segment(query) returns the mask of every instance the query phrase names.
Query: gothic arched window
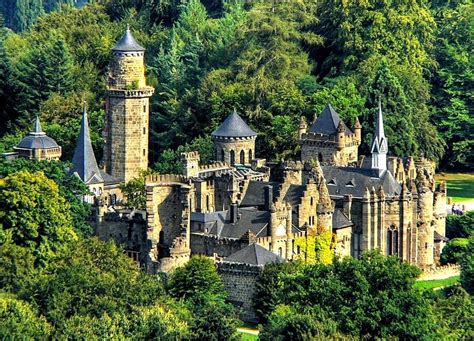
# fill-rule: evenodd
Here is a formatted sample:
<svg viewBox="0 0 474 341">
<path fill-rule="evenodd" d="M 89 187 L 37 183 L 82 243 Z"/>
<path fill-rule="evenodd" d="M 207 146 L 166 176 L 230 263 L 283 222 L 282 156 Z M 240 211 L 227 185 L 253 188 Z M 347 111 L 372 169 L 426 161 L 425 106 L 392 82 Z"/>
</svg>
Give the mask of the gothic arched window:
<svg viewBox="0 0 474 341">
<path fill-rule="evenodd" d="M 249 155 L 248 154 L 249 158 L 249 163 L 252 161 L 253 157 L 252 153 L 252 149 L 250 149 L 248 153 Z"/>
<path fill-rule="evenodd" d="M 391 225 L 389 229 L 387 231 L 387 255 L 398 255 L 399 253 L 399 236 L 398 231 L 394 225 Z"/>
<path fill-rule="evenodd" d="M 235 163 L 235 152 L 236 151 L 232 150 L 230 152 L 230 163 L 232 167 Z"/>
<path fill-rule="evenodd" d="M 243 149 L 240 153 L 240 164 L 243 164 L 241 165 L 245 164 L 245 153 Z"/>
<path fill-rule="evenodd" d="M 221 149 L 221 160 L 222 162 L 225 161 L 225 154 L 224 149 Z"/>
</svg>

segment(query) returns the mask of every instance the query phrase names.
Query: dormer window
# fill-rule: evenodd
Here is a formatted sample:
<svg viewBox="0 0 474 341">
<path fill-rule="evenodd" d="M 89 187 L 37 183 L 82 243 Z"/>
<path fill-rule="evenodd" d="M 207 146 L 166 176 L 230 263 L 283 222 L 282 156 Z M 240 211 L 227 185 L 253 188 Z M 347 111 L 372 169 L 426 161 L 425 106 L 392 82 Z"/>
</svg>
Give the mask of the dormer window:
<svg viewBox="0 0 474 341">
<path fill-rule="evenodd" d="M 333 179 L 329 180 L 330 181 L 326 184 L 331 185 L 335 185 L 333 186 L 337 185 L 336 181 L 333 177 Z"/>
<path fill-rule="evenodd" d="M 352 179 L 348 182 L 347 182 L 345 186 L 348 187 L 355 187 L 355 183 L 354 179 Z"/>
</svg>

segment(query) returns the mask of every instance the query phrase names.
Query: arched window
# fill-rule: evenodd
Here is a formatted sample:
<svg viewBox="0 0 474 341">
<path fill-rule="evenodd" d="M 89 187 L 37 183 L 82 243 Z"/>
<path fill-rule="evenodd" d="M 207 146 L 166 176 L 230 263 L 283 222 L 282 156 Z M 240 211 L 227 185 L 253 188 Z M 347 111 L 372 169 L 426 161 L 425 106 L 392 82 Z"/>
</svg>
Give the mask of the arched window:
<svg viewBox="0 0 474 341">
<path fill-rule="evenodd" d="M 225 154 L 224 149 L 221 149 L 221 161 L 224 162 L 225 160 Z"/>
<path fill-rule="evenodd" d="M 243 149 L 240 153 L 240 164 L 243 164 L 241 165 L 245 164 L 245 153 Z"/>
<path fill-rule="evenodd" d="M 251 162 L 253 158 L 252 149 L 250 149 L 248 153 L 249 160 L 249 164 Z"/>
<path fill-rule="evenodd" d="M 310 200 L 310 205 L 313 206 L 314 204 L 314 199 L 312 196 Z"/>
<path fill-rule="evenodd" d="M 235 152 L 236 151 L 232 150 L 230 152 L 230 164 L 232 167 L 235 163 Z"/>
<path fill-rule="evenodd" d="M 394 225 L 391 225 L 389 229 L 387 231 L 387 255 L 398 255 L 399 253 L 399 242 L 398 237 L 399 239 L 398 231 Z"/>
<path fill-rule="evenodd" d="M 206 195 L 206 209 L 209 213 L 210 209 L 210 202 L 209 195 Z"/>
<path fill-rule="evenodd" d="M 323 158 L 321 153 L 319 153 L 318 156 L 318 161 L 321 162 L 323 161 Z"/>
<path fill-rule="evenodd" d="M 282 256 L 282 250 L 281 246 L 278 250 L 278 254 L 281 258 Z"/>
<path fill-rule="evenodd" d="M 300 250 L 301 252 L 300 248 L 300 247 L 301 246 L 297 245 L 297 252 L 295 253 L 300 254 Z"/>
</svg>

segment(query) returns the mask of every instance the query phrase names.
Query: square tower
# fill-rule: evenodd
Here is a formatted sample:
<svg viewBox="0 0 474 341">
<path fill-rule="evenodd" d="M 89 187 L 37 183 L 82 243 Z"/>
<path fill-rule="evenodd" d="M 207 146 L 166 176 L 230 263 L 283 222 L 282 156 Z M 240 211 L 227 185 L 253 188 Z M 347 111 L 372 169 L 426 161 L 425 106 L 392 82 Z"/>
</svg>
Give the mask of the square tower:
<svg viewBox="0 0 474 341">
<path fill-rule="evenodd" d="M 105 171 L 122 181 L 127 182 L 138 176 L 141 171 L 147 169 L 148 165 L 149 121 L 149 99 L 155 90 L 151 87 L 146 85 L 144 58 L 145 49 L 137 43 L 128 28 L 117 44 L 112 50 L 113 58 L 110 64 L 106 104 L 106 112 L 104 132 L 105 143 L 104 154 Z"/>
</svg>

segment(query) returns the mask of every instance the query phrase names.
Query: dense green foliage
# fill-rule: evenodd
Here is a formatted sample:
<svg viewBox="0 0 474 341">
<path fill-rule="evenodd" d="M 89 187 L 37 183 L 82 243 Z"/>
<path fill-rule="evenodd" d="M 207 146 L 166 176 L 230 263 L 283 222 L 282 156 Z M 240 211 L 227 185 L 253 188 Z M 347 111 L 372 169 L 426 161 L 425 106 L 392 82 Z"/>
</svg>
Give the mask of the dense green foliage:
<svg viewBox="0 0 474 341">
<path fill-rule="evenodd" d="M 168 285 L 170 295 L 184 301 L 191 311 L 196 317 L 191 327 L 191 338 L 197 340 L 237 340 L 238 337 L 236 333 L 237 321 L 233 307 L 225 302 L 226 294 L 222 280 L 217 271 L 214 262 L 210 259 L 203 256 L 193 256 L 191 260 L 182 267 L 176 269 L 171 275 Z"/>
<path fill-rule="evenodd" d="M 462 215 L 449 215 L 446 220 L 446 236 L 451 239 L 456 238 L 468 238 L 469 236 L 474 234 L 474 211 L 469 211 Z"/>
<path fill-rule="evenodd" d="M 268 333 L 272 330 L 280 334 L 275 326 L 283 323 L 276 307 L 280 305 L 288 305 L 294 309 L 295 318 L 304 319 L 304 315 L 320 315 L 322 321 L 329 320 L 335 323 L 337 332 L 358 337 L 366 336 L 388 338 L 386 337 L 415 338 L 436 336 L 436 328 L 433 315 L 428 301 L 413 286 L 419 272 L 416 267 L 403 263 L 396 257 L 385 257 L 377 253 L 365 253 L 360 260 L 349 259 L 335 260 L 332 265 L 274 265 L 266 268 L 257 287 L 256 308 L 268 319 L 263 328 L 263 333 Z M 311 330 L 305 331 L 313 335 L 317 332 L 329 333 L 329 329 L 325 331 L 316 326 Z M 274 287 L 268 283 L 277 283 Z M 325 324 L 329 327 L 332 322 Z"/>
<path fill-rule="evenodd" d="M 86 99 L 96 119 L 91 119 L 94 148 L 100 160 L 103 98 L 111 47 L 123 31 L 126 22 L 130 24 L 137 39 L 147 48 L 148 82 L 156 88 L 152 101 L 150 159 L 159 173 L 180 171 L 179 152 L 199 148 L 204 163 L 212 157 L 208 136 L 234 107 L 242 114 L 259 134 L 257 151 L 261 156 L 278 159 L 294 157 L 298 152 L 296 129 L 301 115 L 309 120 L 329 102 L 351 126 L 357 116 L 363 125 L 364 137 L 362 151 L 368 152 L 378 99 L 382 101 L 391 153 L 402 156 L 423 154 L 439 160 L 447 149 L 441 165 L 471 167 L 473 158 L 472 73 L 472 56 L 473 8 L 470 1 L 380 1 L 350 2 L 339 0 L 267 2 L 213 1 L 156 1 L 100 0 L 78 9 L 58 5 L 69 1 L 28 1 L 6 1 L 3 13 L 9 27 L 17 6 L 27 8 L 33 21 L 41 14 L 61 7 L 60 11 L 41 16 L 33 27 L 20 34 L 0 29 L 0 120 L 8 123 L 0 128 L 0 145 L 10 146 L 25 130 L 36 114 L 41 114 L 48 133 L 64 147 L 64 160 L 71 157 L 79 123 L 81 102 Z M 17 31 L 32 25 L 25 22 Z"/>
<path fill-rule="evenodd" d="M 461 283 L 464 289 L 472 295 L 474 294 L 474 235 L 472 235 L 469 240 L 466 250 L 461 260 Z"/>
<path fill-rule="evenodd" d="M 455 264 L 459 264 L 463 256 L 467 249 L 468 243 L 468 238 L 455 238 L 448 241 L 443 250 L 440 257 L 440 261 L 442 265 L 449 264 L 447 263 Z"/>
<path fill-rule="evenodd" d="M 13 161 L 0 160 L 0 178 L 22 171 L 35 172 L 43 172 L 49 179 L 54 180 L 58 186 L 60 195 L 68 202 L 70 207 L 69 211 L 73 226 L 77 234 L 85 236 L 92 236 L 93 230 L 88 220 L 91 214 L 91 206 L 83 201 L 81 197 L 89 193 L 87 188 L 81 180 L 77 177 L 68 175 L 66 164 L 59 162 L 42 161 L 38 162 L 33 160 L 22 159 L 18 159 Z"/>
</svg>

